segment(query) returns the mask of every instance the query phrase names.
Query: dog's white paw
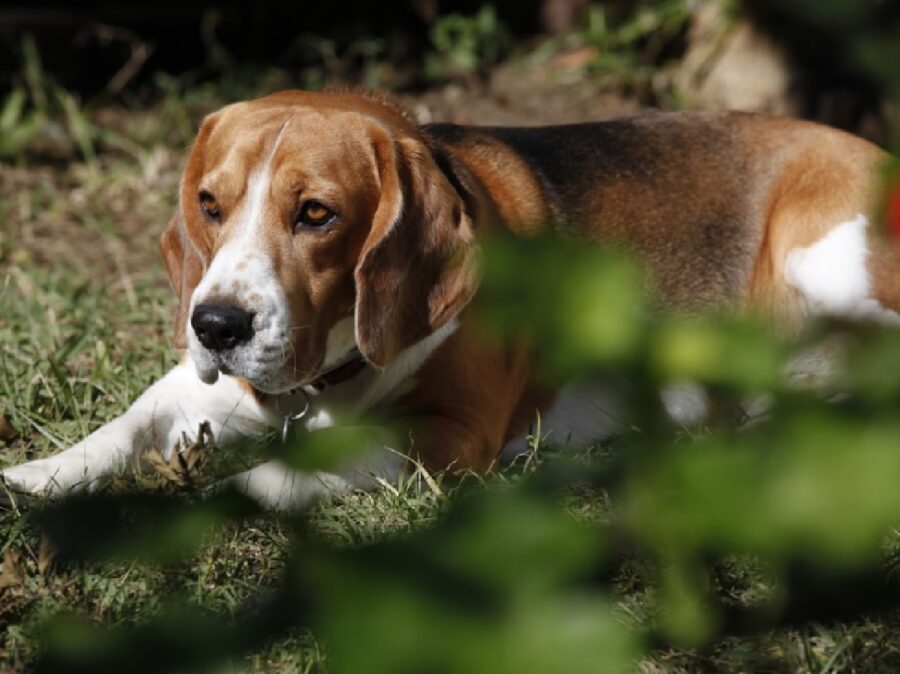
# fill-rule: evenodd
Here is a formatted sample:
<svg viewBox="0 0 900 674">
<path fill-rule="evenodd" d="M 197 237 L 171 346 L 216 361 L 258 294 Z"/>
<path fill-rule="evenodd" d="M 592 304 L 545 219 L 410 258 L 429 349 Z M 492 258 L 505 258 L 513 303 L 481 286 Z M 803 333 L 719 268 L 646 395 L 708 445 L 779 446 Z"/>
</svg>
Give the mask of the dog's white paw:
<svg viewBox="0 0 900 674">
<path fill-rule="evenodd" d="M 21 493 L 44 496 L 55 495 L 62 493 L 62 486 L 58 479 L 64 472 L 65 467 L 50 459 L 41 459 L 11 467 L 0 471 L 0 478 L 9 490 Z"/>
<path fill-rule="evenodd" d="M 226 488 L 233 488 L 257 502 L 263 509 L 277 511 L 297 511 L 306 509 L 320 500 L 341 492 L 351 491 L 352 486 L 347 480 L 337 475 L 317 472 L 308 474 L 295 471 L 276 460 L 271 460 L 252 469 L 217 482 L 207 488 L 207 495 L 213 494 Z"/>
</svg>

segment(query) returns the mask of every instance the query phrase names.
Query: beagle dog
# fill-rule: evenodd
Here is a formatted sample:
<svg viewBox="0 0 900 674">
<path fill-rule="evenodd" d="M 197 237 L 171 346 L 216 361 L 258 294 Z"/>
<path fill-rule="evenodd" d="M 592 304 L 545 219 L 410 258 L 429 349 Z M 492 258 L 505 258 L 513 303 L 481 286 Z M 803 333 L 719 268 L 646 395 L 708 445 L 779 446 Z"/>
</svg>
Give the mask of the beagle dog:
<svg viewBox="0 0 900 674">
<path fill-rule="evenodd" d="M 487 470 L 508 447 L 521 446 L 530 423 L 541 410 L 543 430 L 581 442 L 599 441 L 611 431 L 608 422 L 592 414 L 602 393 L 568 387 L 551 396 L 535 385 L 528 345 L 492 346 L 479 340 L 467 307 L 479 285 L 479 236 L 502 228 L 519 237 L 555 230 L 579 240 L 623 244 L 642 258 L 664 306 L 694 310 L 739 309 L 762 313 L 781 326 L 798 326 L 811 314 L 834 314 L 896 323 L 900 309 L 900 262 L 868 226 L 876 212 L 877 172 L 888 155 L 863 139 L 816 124 L 748 113 L 652 113 L 609 122 L 529 128 L 418 125 L 397 106 L 374 95 L 288 91 L 228 106 L 205 118 L 187 160 L 180 186 L 180 207 L 161 238 L 162 254 L 179 301 L 175 342 L 187 350 L 182 361 L 150 388 L 122 415 L 60 454 L 6 469 L 1 477 L 15 491 L 50 495 L 94 487 L 151 447 L 170 453 L 207 421 L 218 444 L 297 424 L 312 432 L 334 424 L 339 413 L 386 413 L 403 429 L 400 440 L 385 439 L 330 474 L 299 474 L 272 460 L 230 480 L 269 507 L 301 507 L 334 490 L 362 488 L 403 475 L 409 453 L 429 470 Z"/>
</svg>

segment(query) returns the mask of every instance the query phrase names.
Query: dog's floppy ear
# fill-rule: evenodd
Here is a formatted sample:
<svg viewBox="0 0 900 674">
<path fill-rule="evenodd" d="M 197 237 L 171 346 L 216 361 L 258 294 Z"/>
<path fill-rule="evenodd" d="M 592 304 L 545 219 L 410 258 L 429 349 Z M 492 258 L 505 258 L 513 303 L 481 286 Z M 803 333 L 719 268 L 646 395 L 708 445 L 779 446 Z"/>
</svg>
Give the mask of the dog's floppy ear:
<svg viewBox="0 0 900 674">
<path fill-rule="evenodd" d="M 175 323 L 175 345 L 179 348 L 187 348 L 187 338 L 186 331 L 191 295 L 201 279 L 204 272 L 203 261 L 188 238 L 183 217 L 179 208 L 162 234 L 160 240 L 160 247 L 171 285 L 180 302 Z"/>
<path fill-rule="evenodd" d="M 374 142 L 381 181 L 381 197 L 355 271 L 356 299 L 355 318 L 357 343 L 363 356 L 374 365 L 382 367 L 401 351 L 427 336 L 454 318 L 473 296 L 477 285 L 477 253 L 472 219 L 461 196 L 438 166 L 432 153 L 423 142 L 413 138 L 393 139 L 385 136 Z"/>
</svg>

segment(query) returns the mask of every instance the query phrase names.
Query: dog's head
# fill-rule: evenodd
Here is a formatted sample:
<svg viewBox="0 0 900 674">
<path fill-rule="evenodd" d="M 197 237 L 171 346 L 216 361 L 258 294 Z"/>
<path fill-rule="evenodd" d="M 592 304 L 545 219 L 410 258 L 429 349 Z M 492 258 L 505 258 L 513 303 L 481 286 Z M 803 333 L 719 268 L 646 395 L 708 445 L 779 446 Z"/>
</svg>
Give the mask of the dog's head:
<svg viewBox="0 0 900 674">
<path fill-rule="evenodd" d="M 258 390 L 276 394 L 310 381 L 346 357 L 356 347 L 371 364 L 382 368 L 404 349 L 427 337 L 458 314 L 474 293 L 477 273 L 473 224 L 463 199 L 414 125 L 396 107 L 365 96 L 286 92 L 228 106 L 205 119 L 187 161 L 180 187 L 180 209 L 162 236 L 161 246 L 172 284 L 181 301 L 176 326 L 176 344 L 188 347 L 201 379 L 212 383 L 221 372 L 245 378 Z"/>
</svg>

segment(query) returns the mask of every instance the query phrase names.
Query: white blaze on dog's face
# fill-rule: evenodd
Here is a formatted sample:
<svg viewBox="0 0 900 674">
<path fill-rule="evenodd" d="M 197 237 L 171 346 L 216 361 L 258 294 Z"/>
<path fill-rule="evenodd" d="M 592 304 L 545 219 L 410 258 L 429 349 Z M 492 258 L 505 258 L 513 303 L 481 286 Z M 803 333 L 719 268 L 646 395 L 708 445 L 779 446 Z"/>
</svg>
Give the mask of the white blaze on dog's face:
<svg viewBox="0 0 900 674">
<path fill-rule="evenodd" d="M 381 367 L 401 350 L 429 335 L 459 312 L 475 290 L 472 224 L 460 197 L 437 166 L 412 124 L 393 108 L 362 97 L 288 92 L 226 107 L 205 120 L 187 162 L 181 186 L 181 213 L 163 237 L 163 250 L 176 291 L 181 293 L 183 336 L 202 380 L 214 382 L 220 372 L 242 377 L 262 392 L 279 393 L 311 380 L 340 361 L 356 345 L 370 362 Z"/>
</svg>

